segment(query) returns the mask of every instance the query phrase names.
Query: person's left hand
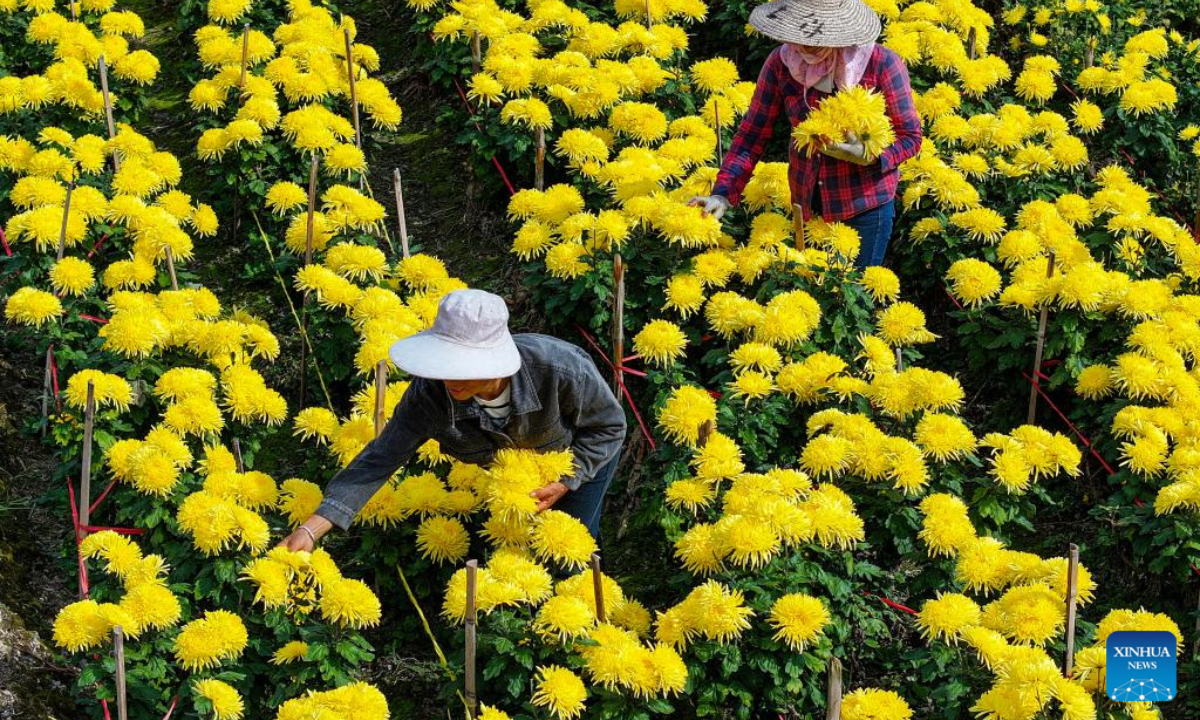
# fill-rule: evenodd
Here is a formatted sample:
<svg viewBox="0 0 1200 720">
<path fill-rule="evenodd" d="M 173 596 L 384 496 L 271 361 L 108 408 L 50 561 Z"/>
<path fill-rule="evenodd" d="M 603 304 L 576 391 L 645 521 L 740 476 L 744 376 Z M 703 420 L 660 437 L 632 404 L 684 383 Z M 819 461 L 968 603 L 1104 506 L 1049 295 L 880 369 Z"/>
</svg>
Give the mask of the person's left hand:
<svg viewBox="0 0 1200 720">
<path fill-rule="evenodd" d="M 530 497 L 534 498 L 537 502 L 537 512 L 539 513 L 551 507 L 570 491 L 565 484 L 556 481 L 542 488 L 535 490 L 530 493 Z"/>
<path fill-rule="evenodd" d="M 856 135 L 850 134 L 846 142 L 834 143 L 827 143 L 820 148 L 821 152 L 831 157 L 863 166 L 871 164 L 876 161 L 866 158 L 865 147 Z"/>
</svg>

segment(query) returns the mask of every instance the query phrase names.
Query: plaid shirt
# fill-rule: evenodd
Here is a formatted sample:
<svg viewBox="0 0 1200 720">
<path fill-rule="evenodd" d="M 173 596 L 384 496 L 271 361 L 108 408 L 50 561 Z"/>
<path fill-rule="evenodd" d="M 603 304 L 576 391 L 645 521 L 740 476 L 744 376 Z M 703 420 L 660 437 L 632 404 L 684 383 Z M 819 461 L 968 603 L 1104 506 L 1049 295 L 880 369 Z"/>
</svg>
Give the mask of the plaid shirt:
<svg viewBox="0 0 1200 720">
<path fill-rule="evenodd" d="M 896 135 L 896 141 L 885 150 L 876 164 L 862 166 L 829 157 L 819 152 L 811 156 L 797 151 L 794 143 L 789 141 L 789 181 L 793 203 L 801 205 L 806 220 L 812 216 L 811 200 L 815 188 L 819 190 L 823 218 L 839 222 L 894 200 L 899 179 L 898 166 L 919 152 L 922 140 L 922 123 L 915 108 L 908 73 L 897 53 L 877 44 L 859 84 L 864 87 L 876 89 L 883 95 Z M 785 110 L 792 127 L 805 120 L 811 108 L 816 108 L 827 94 L 813 89 L 806 91 L 792 76 L 781 57 L 781 48 L 777 48 L 767 58 L 760 74 L 751 104 L 725 157 L 713 191 L 736 205 L 772 134 L 780 111 Z"/>
</svg>

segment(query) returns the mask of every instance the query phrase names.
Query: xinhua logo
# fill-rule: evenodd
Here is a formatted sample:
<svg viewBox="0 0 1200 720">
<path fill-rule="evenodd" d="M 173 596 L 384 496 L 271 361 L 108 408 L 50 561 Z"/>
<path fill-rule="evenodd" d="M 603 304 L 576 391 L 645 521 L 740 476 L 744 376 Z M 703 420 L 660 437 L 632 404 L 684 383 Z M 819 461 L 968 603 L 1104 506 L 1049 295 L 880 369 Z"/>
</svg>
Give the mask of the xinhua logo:
<svg viewBox="0 0 1200 720">
<path fill-rule="evenodd" d="M 1177 680 L 1176 636 L 1169 631 L 1116 631 L 1109 635 L 1106 642 L 1106 692 L 1110 699 L 1118 701 L 1144 701 L 1161 702 L 1173 700 L 1176 694 Z"/>
</svg>

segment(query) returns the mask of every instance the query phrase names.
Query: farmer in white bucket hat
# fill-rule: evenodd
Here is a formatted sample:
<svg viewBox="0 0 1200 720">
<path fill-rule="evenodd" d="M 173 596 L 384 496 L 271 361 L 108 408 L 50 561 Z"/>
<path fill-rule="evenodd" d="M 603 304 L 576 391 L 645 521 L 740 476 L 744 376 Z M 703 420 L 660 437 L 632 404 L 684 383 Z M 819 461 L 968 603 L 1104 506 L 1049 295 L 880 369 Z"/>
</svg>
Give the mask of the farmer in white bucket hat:
<svg viewBox="0 0 1200 720">
<path fill-rule="evenodd" d="M 896 53 L 874 42 L 882 29 L 878 15 L 860 0 L 777 0 L 753 9 L 749 23 L 763 34 L 782 43 L 767 58 L 759 76 L 752 102 L 724 159 L 711 195 L 693 198 L 690 203 L 719 218 L 738 201 L 770 139 L 778 116 L 783 112 L 794 128 L 831 93 L 858 85 L 878 91 L 884 98 L 896 139 L 877 159 L 867 159 L 863 144 L 855 139 L 827 144 L 816 154 L 801 153 L 789 142 L 789 181 L 793 204 L 799 205 L 806 221 L 816 213 L 828 221 L 839 221 L 856 228 L 862 241 L 858 267 L 882 264 L 892 229 L 899 165 L 919 152 L 922 140 L 921 120 L 915 108 L 906 66 Z"/>
<path fill-rule="evenodd" d="M 351 463 L 330 481 L 318 510 L 281 543 L 293 550 L 310 550 L 334 525 L 344 530 L 377 490 L 430 439 L 438 441 L 441 451 L 465 463 L 487 465 L 501 448 L 524 448 L 550 451 L 570 448 L 574 456 L 575 475 L 532 492 L 539 511 L 552 507 L 577 517 L 598 540 L 602 500 L 615 472 L 626 431 L 625 412 L 589 356 L 574 344 L 540 334 L 509 334 L 507 306 L 501 297 L 479 290 L 457 290 L 444 296 L 432 328 L 395 343 L 389 353 L 394 364 L 414 377 L 379 437 L 368 444 Z"/>
</svg>

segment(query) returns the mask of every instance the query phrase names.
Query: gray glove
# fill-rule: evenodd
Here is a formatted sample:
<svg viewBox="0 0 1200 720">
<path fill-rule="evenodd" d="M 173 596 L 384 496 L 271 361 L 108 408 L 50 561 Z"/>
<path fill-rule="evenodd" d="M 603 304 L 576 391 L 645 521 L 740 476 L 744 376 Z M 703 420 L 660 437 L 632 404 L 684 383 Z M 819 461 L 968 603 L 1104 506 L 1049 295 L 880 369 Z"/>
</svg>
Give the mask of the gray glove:
<svg viewBox="0 0 1200 720">
<path fill-rule="evenodd" d="M 855 134 L 850 134 L 846 142 L 828 144 L 821 148 L 821 152 L 831 157 L 863 166 L 873 164 L 876 160 L 867 158 L 864 145 Z"/>
<path fill-rule="evenodd" d="M 705 215 L 710 215 L 720 220 L 726 211 L 732 207 L 731 203 L 724 196 L 718 195 L 712 195 L 708 196 L 697 196 L 692 198 L 688 203 L 689 206 L 700 207 Z"/>
</svg>

